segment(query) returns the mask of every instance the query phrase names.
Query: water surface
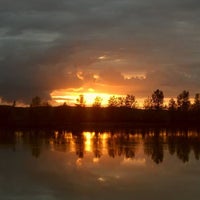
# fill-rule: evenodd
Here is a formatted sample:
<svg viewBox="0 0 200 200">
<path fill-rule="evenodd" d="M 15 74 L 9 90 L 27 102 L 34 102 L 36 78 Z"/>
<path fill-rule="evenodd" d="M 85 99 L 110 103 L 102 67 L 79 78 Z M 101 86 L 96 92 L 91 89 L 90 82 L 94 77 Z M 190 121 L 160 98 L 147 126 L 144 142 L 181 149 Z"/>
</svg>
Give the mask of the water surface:
<svg viewBox="0 0 200 200">
<path fill-rule="evenodd" d="M 196 200 L 200 198 L 200 164 L 199 160 L 200 152 L 200 134 L 196 131 L 185 130 L 181 131 L 151 130 L 132 130 L 128 131 L 118 131 L 92 132 L 82 131 L 78 132 L 62 131 L 0 131 L 0 199 L 5 200 L 53 200 L 76 199 L 165 199 L 192 199 Z"/>
</svg>

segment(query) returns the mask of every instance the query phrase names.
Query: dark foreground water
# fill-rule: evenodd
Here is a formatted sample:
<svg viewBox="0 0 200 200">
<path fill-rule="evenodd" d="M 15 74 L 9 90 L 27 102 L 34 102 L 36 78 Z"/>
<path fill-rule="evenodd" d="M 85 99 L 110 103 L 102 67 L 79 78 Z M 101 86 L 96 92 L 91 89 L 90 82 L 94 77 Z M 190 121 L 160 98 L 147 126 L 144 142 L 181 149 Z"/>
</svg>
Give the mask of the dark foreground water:
<svg viewBox="0 0 200 200">
<path fill-rule="evenodd" d="M 138 130 L 131 131 L 81 132 L 59 131 L 12 131 L 0 131 L 0 200 L 58 200 L 75 199 L 79 200 L 86 199 L 120 199 L 153 200 L 157 199 L 168 200 L 200 200 L 200 134 L 196 131 Z"/>
</svg>

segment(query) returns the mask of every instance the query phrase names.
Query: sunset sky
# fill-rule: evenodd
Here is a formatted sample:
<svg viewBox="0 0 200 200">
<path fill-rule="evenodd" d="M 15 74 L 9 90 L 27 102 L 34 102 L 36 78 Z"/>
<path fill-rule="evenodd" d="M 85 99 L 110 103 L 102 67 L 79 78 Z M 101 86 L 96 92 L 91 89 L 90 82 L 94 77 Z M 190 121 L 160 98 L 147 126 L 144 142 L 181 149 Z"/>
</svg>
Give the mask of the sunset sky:
<svg viewBox="0 0 200 200">
<path fill-rule="evenodd" d="M 154 90 L 158 88 L 164 91 L 165 97 L 175 97 L 185 89 L 190 91 L 191 96 L 199 91 L 200 85 L 200 0 L 194 0 L 80 0 L 0 0 L 0 97 L 6 101 L 11 101 L 15 100 L 26 103 L 30 103 L 32 97 L 37 95 L 44 99 L 50 100 L 52 96 L 61 99 L 66 97 L 66 101 L 71 101 L 72 95 L 87 94 L 119 95 L 132 94 L 139 98 L 145 98 L 151 95 Z"/>
</svg>

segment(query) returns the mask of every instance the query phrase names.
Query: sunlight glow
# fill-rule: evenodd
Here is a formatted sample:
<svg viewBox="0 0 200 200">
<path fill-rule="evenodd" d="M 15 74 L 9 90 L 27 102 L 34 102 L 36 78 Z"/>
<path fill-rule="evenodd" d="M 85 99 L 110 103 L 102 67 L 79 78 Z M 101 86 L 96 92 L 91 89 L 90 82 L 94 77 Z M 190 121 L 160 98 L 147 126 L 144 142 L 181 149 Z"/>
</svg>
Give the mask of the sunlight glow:
<svg viewBox="0 0 200 200">
<path fill-rule="evenodd" d="M 87 105 L 92 105 L 93 104 L 96 97 L 101 97 L 102 99 L 102 105 L 103 105 L 107 104 L 108 100 L 110 96 L 111 95 L 106 94 L 96 93 L 85 93 L 84 96 L 85 100 Z"/>
<path fill-rule="evenodd" d="M 74 106 L 74 105 L 78 103 L 77 100 L 78 99 L 80 98 L 80 95 L 83 95 L 86 107 L 87 106 L 92 106 L 94 102 L 96 97 L 100 97 L 102 99 L 101 104 L 101 106 L 107 106 L 109 98 L 114 95 L 112 94 L 97 92 L 92 88 L 88 88 L 86 91 L 82 88 L 79 89 L 71 89 L 71 91 L 65 90 L 56 90 L 54 91 L 50 94 L 53 100 L 54 101 L 59 104 L 61 104 L 65 103 L 68 105 Z M 114 96 L 118 96 L 120 95 L 116 95 Z"/>
</svg>

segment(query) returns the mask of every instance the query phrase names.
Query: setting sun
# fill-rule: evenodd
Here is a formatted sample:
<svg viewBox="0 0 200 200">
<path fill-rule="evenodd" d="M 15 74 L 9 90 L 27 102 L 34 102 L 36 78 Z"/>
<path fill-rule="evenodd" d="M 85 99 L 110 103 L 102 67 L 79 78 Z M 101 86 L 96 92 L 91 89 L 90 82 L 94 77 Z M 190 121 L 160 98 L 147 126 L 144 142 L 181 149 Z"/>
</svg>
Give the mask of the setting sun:
<svg viewBox="0 0 200 200">
<path fill-rule="evenodd" d="M 57 90 L 52 92 L 51 95 L 52 99 L 57 103 L 61 104 L 62 103 L 66 103 L 69 105 L 73 105 L 77 104 L 80 98 L 80 95 L 84 96 L 83 97 L 84 104 L 87 106 L 92 106 L 95 101 L 95 100 L 97 97 L 101 99 L 101 106 L 107 106 L 109 98 L 115 94 L 110 94 L 106 93 L 96 92 L 94 89 L 90 88 L 86 91 L 82 88 L 79 89 L 63 90 Z M 114 96 L 118 96 L 120 95 L 116 95 Z"/>
</svg>

